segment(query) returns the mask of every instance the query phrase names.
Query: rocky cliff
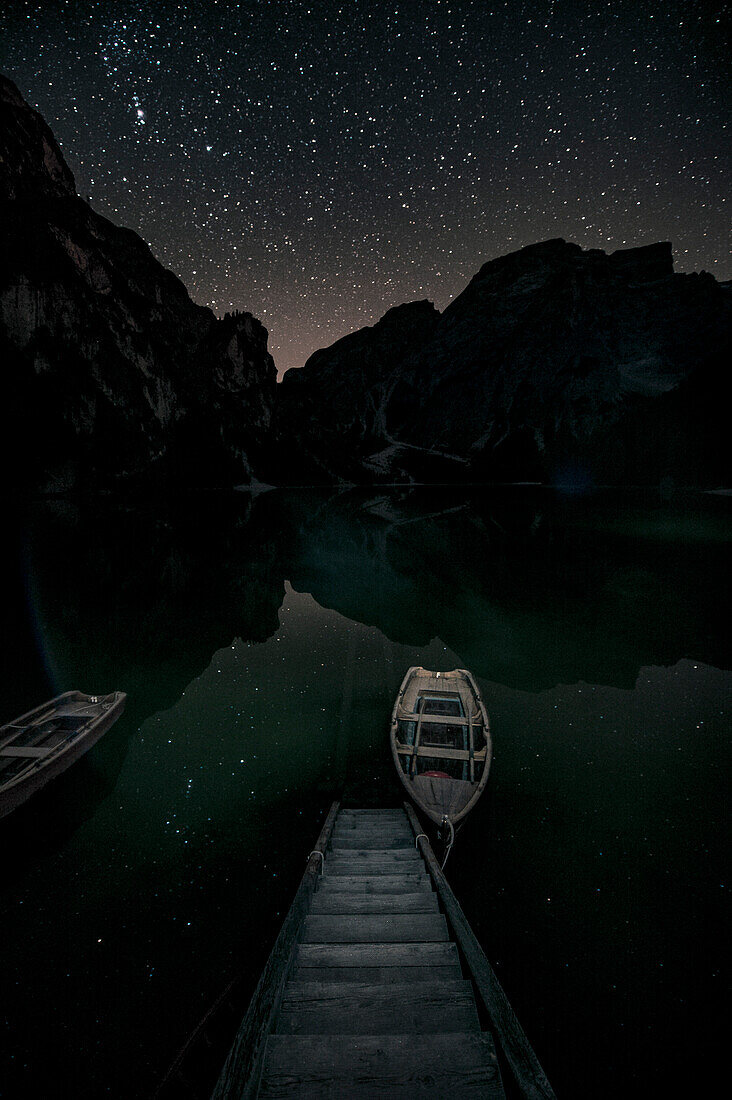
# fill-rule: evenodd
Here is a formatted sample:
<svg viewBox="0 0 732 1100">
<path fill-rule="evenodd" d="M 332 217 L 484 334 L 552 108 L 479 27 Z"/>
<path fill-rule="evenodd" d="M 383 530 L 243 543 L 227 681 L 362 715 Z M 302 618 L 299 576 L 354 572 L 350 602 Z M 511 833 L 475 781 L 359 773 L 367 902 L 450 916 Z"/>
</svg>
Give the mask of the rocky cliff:
<svg viewBox="0 0 732 1100">
<path fill-rule="evenodd" d="M 166 483 L 229 484 L 250 480 L 251 458 L 268 435 L 275 394 L 275 368 L 267 349 L 267 331 L 246 312 L 217 320 L 211 311 L 194 305 L 181 281 L 159 264 L 141 238 L 98 215 L 76 194 L 74 179 L 52 134 L 42 118 L 25 103 L 13 83 L 0 77 L 0 357 L 3 391 L 0 428 L 2 484 L 52 492 L 79 487 L 107 487 L 158 479 Z"/>
<path fill-rule="evenodd" d="M 315 352 L 302 370 L 289 370 L 279 386 L 276 422 L 277 452 L 273 470 L 273 479 L 287 483 L 295 472 L 301 479 L 322 482 L 369 479 L 380 474 L 383 462 L 378 453 L 384 446 L 387 438 L 386 413 L 403 364 L 433 333 L 440 315 L 431 303 L 422 301 L 393 308 L 374 326 L 351 333 L 328 348 Z"/>
<path fill-rule="evenodd" d="M 685 484 L 729 484 L 731 474 L 723 400 L 730 327 L 730 292 L 707 274 L 675 275 L 669 243 L 606 253 L 551 239 L 487 263 L 441 316 L 423 302 L 393 310 L 372 329 L 364 329 L 315 354 L 300 372 L 289 371 L 280 387 L 278 419 L 282 450 L 295 467 L 319 472 L 323 480 L 437 480 L 457 477 L 496 480 L 551 480 L 576 488 L 593 483 L 655 483 L 667 477 Z"/>
</svg>

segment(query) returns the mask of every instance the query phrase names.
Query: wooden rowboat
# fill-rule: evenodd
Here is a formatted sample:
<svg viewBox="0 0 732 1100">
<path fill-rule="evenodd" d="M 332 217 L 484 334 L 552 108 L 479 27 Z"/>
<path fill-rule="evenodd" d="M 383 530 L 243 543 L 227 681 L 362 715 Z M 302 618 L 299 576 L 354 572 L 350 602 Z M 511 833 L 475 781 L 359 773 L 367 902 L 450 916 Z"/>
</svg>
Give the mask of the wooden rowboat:
<svg viewBox="0 0 732 1100">
<path fill-rule="evenodd" d="M 397 772 L 409 795 L 421 810 L 437 825 L 456 825 L 474 806 L 487 782 L 492 752 L 488 717 L 480 693 L 470 672 L 460 669 L 447 672 L 432 672 L 419 667 L 411 667 L 404 678 L 393 710 L 391 728 L 391 745 Z"/>
<path fill-rule="evenodd" d="M 87 695 L 77 691 L 69 691 L 39 706 L 0 728 L 0 818 L 14 810 L 50 780 L 60 774 L 96 743 L 124 711 L 126 693 L 116 692 L 101 696 Z"/>
</svg>

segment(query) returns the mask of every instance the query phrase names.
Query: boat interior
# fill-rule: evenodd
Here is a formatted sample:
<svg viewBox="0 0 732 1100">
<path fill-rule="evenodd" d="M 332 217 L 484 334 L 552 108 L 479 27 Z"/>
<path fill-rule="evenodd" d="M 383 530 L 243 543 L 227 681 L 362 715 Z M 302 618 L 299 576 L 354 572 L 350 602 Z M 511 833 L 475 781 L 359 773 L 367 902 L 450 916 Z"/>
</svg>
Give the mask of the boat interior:
<svg viewBox="0 0 732 1100">
<path fill-rule="evenodd" d="M 66 708 L 41 715 L 33 723 L 15 724 L 11 723 L 3 728 L 3 740 L 0 744 L 0 782 L 5 782 L 14 777 L 31 764 L 48 756 L 62 745 L 67 743 L 85 731 L 91 714 L 84 715 Z"/>
<path fill-rule="evenodd" d="M 476 782 L 486 755 L 481 718 L 477 711 L 466 713 L 466 702 L 460 692 L 419 688 L 411 711 L 402 710 L 397 716 L 397 750 L 404 775 L 454 779 L 472 783 Z M 479 733 L 479 745 L 476 747 L 476 729 Z"/>
</svg>

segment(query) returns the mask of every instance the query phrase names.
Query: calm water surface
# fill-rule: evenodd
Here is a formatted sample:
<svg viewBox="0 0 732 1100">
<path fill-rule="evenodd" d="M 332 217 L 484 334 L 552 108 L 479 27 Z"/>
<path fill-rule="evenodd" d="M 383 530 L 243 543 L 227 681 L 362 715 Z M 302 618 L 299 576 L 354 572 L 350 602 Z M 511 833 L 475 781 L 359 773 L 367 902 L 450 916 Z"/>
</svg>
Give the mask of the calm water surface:
<svg viewBox="0 0 732 1100">
<path fill-rule="evenodd" d="M 702 1095 L 722 1045 L 719 1018 L 724 878 L 722 844 L 732 685 L 728 622 L 730 499 L 603 495 L 577 500 L 529 488 L 488 492 L 294 493 L 200 495 L 161 505 L 46 503 L 17 514 L 13 565 L 4 575 L 0 717 L 4 721 L 61 689 L 128 692 L 125 716 L 77 766 L 1 824 L 2 1096 L 149 1097 L 196 1023 L 232 977 L 243 974 L 243 1002 L 255 983 L 332 797 L 361 805 L 399 803 L 386 732 L 393 698 L 407 666 L 470 667 L 480 683 L 493 723 L 495 761 L 487 792 L 460 835 L 448 866 L 449 877 L 560 1097 Z"/>
</svg>

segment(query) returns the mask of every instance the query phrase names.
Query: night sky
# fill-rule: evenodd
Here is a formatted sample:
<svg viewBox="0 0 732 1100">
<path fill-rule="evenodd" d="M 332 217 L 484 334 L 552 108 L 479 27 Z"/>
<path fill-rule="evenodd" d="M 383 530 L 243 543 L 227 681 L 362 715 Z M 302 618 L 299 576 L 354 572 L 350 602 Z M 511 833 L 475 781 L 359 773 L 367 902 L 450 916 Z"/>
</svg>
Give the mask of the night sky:
<svg viewBox="0 0 732 1100">
<path fill-rule="evenodd" d="M 730 101 L 724 5 L 690 0 L 504 3 L 481 0 L 254 2 L 146 3 L 59 0 L 42 4 L 15 0 L 0 12 L 0 66 L 51 125 L 75 174 L 79 191 L 101 213 L 140 232 L 160 260 L 182 278 L 195 300 L 221 313 L 234 308 L 250 310 L 266 324 L 278 369 L 301 365 L 312 351 L 379 317 L 391 306 L 426 296 L 442 309 L 486 260 L 547 237 L 562 236 L 585 247 L 615 248 L 670 239 L 679 271 L 709 270 L 720 279 L 730 277 L 728 209 L 729 147 L 726 120 Z"/>
</svg>

